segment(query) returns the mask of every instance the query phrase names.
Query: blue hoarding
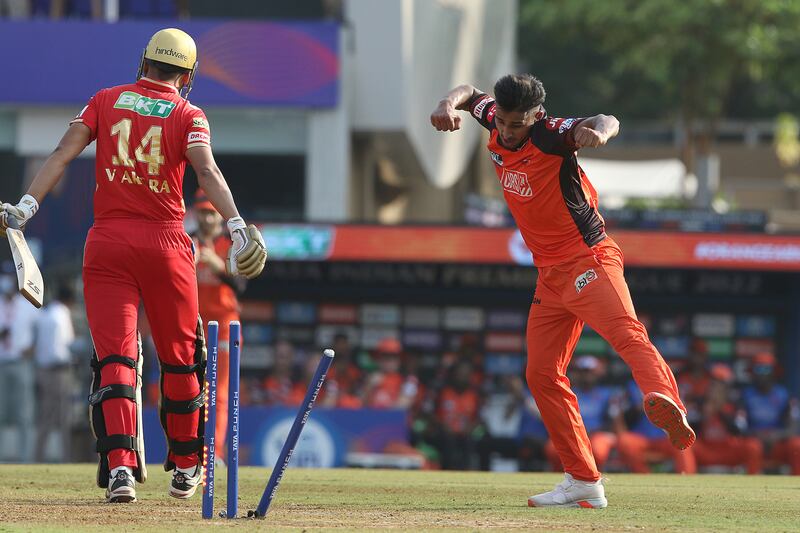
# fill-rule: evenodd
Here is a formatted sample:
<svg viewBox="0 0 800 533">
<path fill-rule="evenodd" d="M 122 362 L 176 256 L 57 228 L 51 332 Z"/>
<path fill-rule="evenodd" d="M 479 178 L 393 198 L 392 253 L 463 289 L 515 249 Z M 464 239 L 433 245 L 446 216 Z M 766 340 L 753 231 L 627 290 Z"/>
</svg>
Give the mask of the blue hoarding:
<svg viewBox="0 0 800 533">
<path fill-rule="evenodd" d="M 198 47 L 199 68 L 191 96 L 192 102 L 198 105 L 235 105 L 332 107 L 338 103 L 339 52 L 337 23 L 328 22 L 160 21 L 127 21 L 111 24 L 93 22 L 32 20 L 19 22 L 0 21 L 0 61 L 4 69 L 4 81 L 0 86 L 0 103 L 63 104 L 83 104 L 101 88 L 133 82 L 142 52 L 151 35 L 164 27 L 175 26 L 192 35 Z"/>
<path fill-rule="evenodd" d="M 347 453 L 356 452 L 381 453 L 391 444 L 398 442 L 407 443 L 409 438 L 405 410 L 351 409 L 328 409 L 316 407 L 312 412 L 295 449 L 290 465 L 304 467 L 336 467 L 344 465 Z M 253 406 L 241 407 L 240 416 L 240 465 L 273 466 L 297 413 L 297 408 Z M 156 408 L 148 407 L 143 410 L 143 420 L 146 448 L 146 459 L 148 463 L 163 463 L 166 455 L 166 445 Z"/>
</svg>

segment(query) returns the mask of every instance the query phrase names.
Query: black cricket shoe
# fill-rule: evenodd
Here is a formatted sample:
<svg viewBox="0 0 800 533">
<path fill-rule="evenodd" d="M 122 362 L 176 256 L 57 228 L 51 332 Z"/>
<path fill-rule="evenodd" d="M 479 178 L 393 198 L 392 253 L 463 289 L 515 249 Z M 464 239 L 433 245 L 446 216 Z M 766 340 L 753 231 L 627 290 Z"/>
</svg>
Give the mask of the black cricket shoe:
<svg viewBox="0 0 800 533">
<path fill-rule="evenodd" d="M 173 473 L 173 477 L 170 485 L 169 492 L 170 496 L 180 499 L 187 499 L 194 495 L 201 482 L 203 471 L 202 467 L 198 464 L 192 473 L 188 473 L 176 468 Z"/>
<path fill-rule="evenodd" d="M 135 482 L 134 478 L 124 469 L 119 469 L 116 474 L 109 477 L 109 485 L 106 491 L 106 498 L 108 503 L 130 503 L 136 501 Z"/>
</svg>

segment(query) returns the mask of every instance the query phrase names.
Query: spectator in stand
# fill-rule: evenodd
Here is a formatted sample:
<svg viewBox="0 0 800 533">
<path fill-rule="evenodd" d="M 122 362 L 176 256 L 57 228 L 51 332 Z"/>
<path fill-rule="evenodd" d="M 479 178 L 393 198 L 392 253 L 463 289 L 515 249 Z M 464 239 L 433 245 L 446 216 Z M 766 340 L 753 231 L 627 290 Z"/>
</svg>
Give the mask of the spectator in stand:
<svg viewBox="0 0 800 533">
<path fill-rule="evenodd" d="M 473 368 L 470 360 L 460 360 L 453 366 L 448 384 L 439 393 L 436 405 L 436 416 L 439 424 L 438 447 L 442 468 L 452 470 L 467 470 L 473 468 L 477 442 L 484 434 L 479 417 L 482 402 L 480 395 L 472 385 Z"/>
<path fill-rule="evenodd" d="M 31 422 L 34 418 L 35 409 L 34 374 L 31 358 L 34 339 L 34 328 L 36 309 L 18 292 L 16 278 L 4 274 L 0 279 L 0 356 L 0 431 L 6 428 L 16 433 L 16 448 L 7 447 L 0 450 L 0 460 L 23 462 L 29 462 L 33 459 L 34 445 L 34 428 Z"/>
<path fill-rule="evenodd" d="M 746 413 L 737 406 L 730 387 L 735 376 L 728 366 L 720 363 L 713 366 L 710 372 L 712 378 L 708 388 L 708 394 L 702 407 L 701 415 L 697 440 L 693 448 L 698 467 L 721 466 L 736 467 L 741 466 L 745 468 L 748 474 L 758 474 L 762 471 L 763 455 L 763 446 L 757 438 L 747 436 L 747 424 Z"/>
<path fill-rule="evenodd" d="M 360 398 L 349 393 L 348 390 L 342 388 L 336 379 L 328 379 L 326 375 L 326 379 L 316 399 L 315 404 L 320 407 L 357 409 L 363 406 Z M 307 392 L 309 385 L 312 381 L 319 363 L 319 358 L 315 357 L 309 357 L 304 364 L 302 376 L 299 380 L 295 381 L 288 399 L 288 405 L 296 406 L 302 403 Z M 334 365 L 339 363 L 339 361 L 335 361 Z"/>
<path fill-rule="evenodd" d="M 51 19 L 76 18 L 90 18 L 94 20 L 103 20 L 103 0 L 86 0 L 82 1 L 74 0 L 50 0 L 50 9 L 49 14 Z"/>
<path fill-rule="evenodd" d="M 520 471 L 543 471 L 548 467 L 544 452 L 544 448 L 548 440 L 548 434 L 543 422 L 539 409 L 532 395 L 524 394 L 523 406 L 518 438 L 520 445 L 519 455 L 520 461 Z"/>
<path fill-rule="evenodd" d="M 742 398 L 742 403 L 746 411 L 751 434 L 759 439 L 764 448 L 767 461 L 776 465 L 789 464 L 792 475 L 800 475 L 800 407 L 796 398 L 791 398 L 786 388 L 775 383 L 776 359 L 771 353 L 762 353 L 754 356 L 751 364 L 752 384 L 745 389 Z"/>
<path fill-rule="evenodd" d="M 653 425 L 644 414 L 642 402 L 643 398 L 641 392 L 635 382 L 631 379 L 627 386 L 627 395 L 623 398 L 619 408 L 619 412 L 614 421 L 614 426 L 618 436 L 617 446 L 621 460 L 630 471 L 636 473 L 651 473 L 650 462 L 661 462 L 669 459 L 673 461 L 674 472 L 688 474 L 696 473 L 696 463 L 692 447 L 681 451 L 673 447 L 662 430 Z"/>
<path fill-rule="evenodd" d="M 352 399 L 358 399 L 362 385 L 363 374 L 355 359 L 355 351 L 346 333 L 341 332 L 334 335 L 332 347 L 335 353 L 335 362 L 331 367 L 328 373 L 325 386 L 329 393 L 335 392 L 338 397 L 350 404 Z M 359 399 L 358 404 L 362 404 Z"/>
<path fill-rule="evenodd" d="M 72 379 L 70 347 L 75 338 L 70 309 L 75 299 L 73 290 L 66 284 L 59 287 L 55 298 L 36 314 L 35 331 L 34 357 L 36 368 L 36 380 L 38 404 L 39 409 L 35 461 L 44 463 L 46 446 L 51 433 L 56 432 L 59 438 L 59 460 L 70 462 L 71 419 L 73 383 Z"/>
<path fill-rule="evenodd" d="M 712 379 L 710 375 L 708 363 L 708 345 L 706 341 L 696 337 L 692 342 L 686 363 L 683 369 L 677 374 L 676 379 L 681 396 L 687 408 L 687 420 L 693 427 L 695 422 L 699 422 L 704 402 Z"/>
<path fill-rule="evenodd" d="M 504 458 L 519 459 L 520 448 L 519 437 L 519 431 L 522 415 L 521 407 L 528 392 L 520 377 L 516 375 L 499 376 L 491 381 L 498 383 L 492 389 L 491 393 L 487 394 L 482 407 L 480 416 L 486 428 L 486 432 L 483 437 L 478 443 L 478 451 L 480 459 L 480 469 L 485 471 L 492 470 L 492 458 Z"/>
<path fill-rule="evenodd" d="M 285 340 L 277 341 L 275 348 L 273 364 L 267 376 L 263 382 L 263 387 L 265 395 L 265 403 L 268 405 L 281 405 L 285 406 L 292 405 L 296 371 L 295 370 L 295 350 L 292 344 Z"/>
<path fill-rule="evenodd" d="M 572 375 L 570 381 L 572 385 L 572 390 L 577 398 L 581 416 L 591 443 L 592 451 L 598 469 L 602 471 L 611 451 L 616 444 L 616 436 L 612 431 L 613 410 L 615 397 L 619 394 L 614 388 L 597 384 L 605 374 L 604 364 L 594 355 L 584 355 L 577 358 L 572 366 Z M 554 471 L 560 472 L 564 471 L 557 451 L 551 439 L 545 446 L 545 453 Z"/>
<path fill-rule="evenodd" d="M 31 0 L 0 0 L 0 19 L 7 17 L 11 19 L 25 19 L 29 17 L 31 13 Z"/>
<path fill-rule="evenodd" d="M 377 346 L 373 355 L 379 368 L 367 376 L 364 394 L 366 407 L 375 408 L 406 409 L 413 405 L 419 390 L 418 379 L 412 375 L 404 375 L 401 371 L 403 350 L 400 342 L 394 338 L 386 337 Z"/>
</svg>

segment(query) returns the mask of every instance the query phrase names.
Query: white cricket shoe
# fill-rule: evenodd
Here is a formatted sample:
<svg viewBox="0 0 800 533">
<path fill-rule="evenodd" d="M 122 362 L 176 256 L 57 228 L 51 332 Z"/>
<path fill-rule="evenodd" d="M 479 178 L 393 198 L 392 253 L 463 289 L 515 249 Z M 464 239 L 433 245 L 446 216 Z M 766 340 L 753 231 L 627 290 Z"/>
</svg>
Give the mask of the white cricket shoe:
<svg viewBox="0 0 800 533">
<path fill-rule="evenodd" d="M 176 468 L 173 473 L 173 477 L 170 484 L 169 491 L 170 496 L 180 499 L 188 499 L 195 493 L 202 480 L 203 472 L 203 467 L 199 464 L 194 467 L 186 469 Z"/>
<path fill-rule="evenodd" d="M 594 482 L 588 482 L 574 479 L 571 474 L 565 473 L 565 480 L 555 486 L 554 490 L 528 497 L 528 507 L 545 507 L 549 506 L 564 507 L 603 508 L 607 507 L 607 501 L 604 495 L 604 487 L 601 479 Z"/>
<path fill-rule="evenodd" d="M 132 469 L 128 467 L 117 467 L 111 471 L 109 478 L 109 483 L 105 494 L 107 502 L 112 503 L 130 503 L 136 501 L 135 481 L 133 476 Z"/>
</svg>

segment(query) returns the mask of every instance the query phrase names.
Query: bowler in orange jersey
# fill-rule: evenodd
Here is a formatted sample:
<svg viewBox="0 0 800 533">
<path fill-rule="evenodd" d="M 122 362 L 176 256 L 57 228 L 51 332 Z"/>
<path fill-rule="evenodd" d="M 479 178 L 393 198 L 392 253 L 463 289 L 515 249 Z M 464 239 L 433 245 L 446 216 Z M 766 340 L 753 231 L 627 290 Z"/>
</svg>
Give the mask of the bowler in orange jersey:
<svg viewBox="0 0 800 533">
<path fill-rule="evenodd" d="M 587 118 L 551 118 L 544 109 L 545 89 L 537 78 L 527 75 L 506 75 L 494 85 L 494 98 L 470 85 L 457 86 L 441 100 L 429 119 L 437 131 L 450 132 L 461 128 L 459 110 L 469 112 L 490 134 L 487 148 L 510 211 L 533 257 L 539 275 L 527 326 L 527 382 L 565 471 L 565 479 L 552 491 L 528 497 L 528 506 L 607 507 L 604 490 L 573 391 L 565 373 L 585 323 L 606 339 L 631 368 L 634 379 L 644 395 L 644 411 L 654 424 L 666 431 L 673 445 L 681 450 L 691 445 L 696 437 L 687 422 L 673 374 L 649 338 L 643 325 L 638 321 L 623 274 L 623 254 L 615 242 L 606 234 L 604 222 L 598 211 L 597 193 L 576 158 L 579 148 L 603 146 L 620 131 L 617 118 L 601 114 Z"/>
</svg>

